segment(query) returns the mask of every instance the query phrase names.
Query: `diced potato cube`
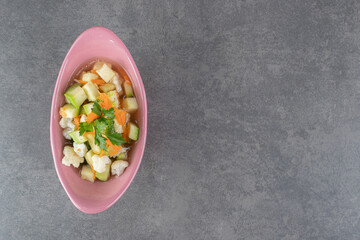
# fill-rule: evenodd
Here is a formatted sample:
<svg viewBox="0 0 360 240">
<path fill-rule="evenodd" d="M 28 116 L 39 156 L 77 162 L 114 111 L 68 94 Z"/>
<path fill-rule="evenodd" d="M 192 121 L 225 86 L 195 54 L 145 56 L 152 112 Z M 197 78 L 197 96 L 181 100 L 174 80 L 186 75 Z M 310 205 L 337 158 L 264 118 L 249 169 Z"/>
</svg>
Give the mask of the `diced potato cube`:
<svg viewBox="0 0 360 240">
<path fill-rule="evenodd" d="M 138 109 L 138 105 L 136 99 L 137 98 L 125 98 L 122 103 L 122 108 L 129 113 L 133 113 L 134 112 Z"/>
<path fill-rule="evenodd" d="M 81 79 L 81 80 L 89 82 L 90 81 L 96 79 L 100 78 L 99 77 L 97 74 L 89 72 L 86 72 L 82 74 Z"/>
<path fill-rule="evenodd" d="M 99 85 L 99 89 L 103 92 L 106 93 L 110 91 L 115 90 L 115 88 L 116 88 L 114 84 L 108 83 L 105 84 L 100 86 Z"/>
<path fill-rule="evenodd" d="M 115 75 L 115 73 L 107 64 L 103 64 L 101 68 L 98 70 L 96 70 L 96 71 L 99 75 L 105 82 L 109 82 Z"/>
<path fill-rule="evenodd" d="M 112 68 L 112 65 L 110 63 L 102 62 L 104 61 L 99 61 L 95 63 L 93 67 L 93 70 L 100 70 L 103 65 L 105 64 L 110 68 Z"/>
<path fill-rule="evenodd" d="M 83 165 L 81 172 L 81 178 L 85 180 L 87 180 L 91 182 L 94 182 L 94 175 L 92 170 L 90 166 L 88 165 Z"/>
</svg>

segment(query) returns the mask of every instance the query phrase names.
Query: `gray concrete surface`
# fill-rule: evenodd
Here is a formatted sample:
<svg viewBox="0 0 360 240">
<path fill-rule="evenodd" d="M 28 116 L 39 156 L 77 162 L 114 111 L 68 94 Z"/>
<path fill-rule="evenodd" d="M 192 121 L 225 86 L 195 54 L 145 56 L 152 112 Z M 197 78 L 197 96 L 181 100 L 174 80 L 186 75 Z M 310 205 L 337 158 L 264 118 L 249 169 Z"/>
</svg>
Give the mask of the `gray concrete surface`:
<svg viewBox="0 0 360 240">
<path fill-rule="evenodd" d="M 267 239 L 360 239 L 360 9 L 360 3 L 356 1 L 290 1 L 286 0 L 200 1 L 65 1 L 1 1 L 0 14 L 0 220 L 0 239 Z M 149 118 L 148 139 L 143 162 L 135 179 L 123 197 L 107 211 L 94 215 L 87 215 L 77 210 L 68 199 L 56 175 L 49 144 L 49 120 L 52 92 L 60 66 L 70 46 L 81 32 L 95 25 L 107 26 L 122 39 L 133 55 L 143 79 L 148 98 Z"/>
</svg>

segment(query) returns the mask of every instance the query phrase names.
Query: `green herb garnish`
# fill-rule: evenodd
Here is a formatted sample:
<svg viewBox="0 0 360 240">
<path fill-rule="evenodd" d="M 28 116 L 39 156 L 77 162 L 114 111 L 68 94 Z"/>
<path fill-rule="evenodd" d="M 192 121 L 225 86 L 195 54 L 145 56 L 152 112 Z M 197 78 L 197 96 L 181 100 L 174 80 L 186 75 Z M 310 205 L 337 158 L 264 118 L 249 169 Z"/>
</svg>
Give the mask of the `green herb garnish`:
<svg viewBox="0 0 360 240">
<path fill-rule="evenodd" d="M 107 109 L 101 108 L 98 101 L 96 100 L 91 111 L 100 117 L 93 122 L 89 124 L 85 122 L 79 124 L 80 135 L 82 135 L 86 132 L 92 132 L 95 128 L 95 144 L 99 146 L 101 150 L 107 151 L 106 144 L 106 139 L 109 139 L 113 145 L 120 145 L 127 142 L 123 139 L 122 134 L 115 132 L 114 125 L 114 119 L 115 117 L 114 112 L 115 112 L 113 108 Z"/>
</svg>

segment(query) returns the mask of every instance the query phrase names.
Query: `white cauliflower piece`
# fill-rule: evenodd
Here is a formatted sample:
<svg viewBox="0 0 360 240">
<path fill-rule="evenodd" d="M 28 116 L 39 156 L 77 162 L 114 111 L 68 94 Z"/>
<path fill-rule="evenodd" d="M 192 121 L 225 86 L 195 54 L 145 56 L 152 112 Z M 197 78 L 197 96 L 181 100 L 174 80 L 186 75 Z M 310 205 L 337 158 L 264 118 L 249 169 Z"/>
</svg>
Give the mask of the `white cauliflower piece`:
<svg viewBox="0 0 360 240">
<path fill-rule="evenodd" d="M 115 72 L 115 76 L 110 80 L 110 83 L 114 84 L 116 88 L 116 91 L 119 93 L 120 97 L 123 93 L 123 90 L 121 86 L 121 84 L 123 81 L 122 76 L 121 78 L 119 74 Z"/>
<path fill-rule="evenodd" d="M 78 168 L 80 164 L 84 162 L 84 158 L 83 157 L 79 157 L 75 152 L 73 147 L 67 146 L 65 146 L 63 152 L 64 156 L 62 160 L 62 164 L 66 165 L 67 166 L 73 165 L 74 167 Z"/>
<path fill-rule="evenodd" d="M 75 128 L 75 126 L 72 121 L 74 120 L 71 118 L 62 118 L 59 123 L 61 127 L 65 129 L 65 128 L 69 128 L 72 129 L 73 132 Z"/>
<path fill-rule="evenodd" d="M 63 131 L 63 137 L 64 135 L 65 139 L 70 140 L 72 139 L 69 134 L 70 133 L 73 131 L 71 128 L 65 128 Z"/>
<path fill-rule="evenodd" d="M 122 125 L 120 125 L 117 121 L 116 119 L 114 122 L 114 128 L 115 132 L 122 134 L 123 133 L 123 129 Z"/>
<path fill-rule="evenodd" d="M 87 151 L 88 151 L 87 147 L 84 143 L 78 144 L 77 145 L 74 141 L 73 145 L 75 153 L 80 157 L 84 157 Z"/>
<path fill-rule="evenodd" d="M 100 156 L 95 154 L 92 158 L 93 163 L 92 164 L 93 167 L 96 172 L 101 173 L 106 171 L 106 164 L 110 164 L 111 162 L 110 158 L 108 156 L 104 156 L 100 157 Z"/>
<path fill-rule="evenodd" d="M 115 175 L 120 176 L 129 165 L 130 164 L 126 161 L 122 160 L 117 160 L 113 162 L 111 166 L 111 171 L 112 175 Z"/>
<path fill-rule="evenodd" d="M 86 122 L 87 118 L 87 116 L 85 114 L 81 116 L 80 121 L 81 122 Z"/>
</svg>

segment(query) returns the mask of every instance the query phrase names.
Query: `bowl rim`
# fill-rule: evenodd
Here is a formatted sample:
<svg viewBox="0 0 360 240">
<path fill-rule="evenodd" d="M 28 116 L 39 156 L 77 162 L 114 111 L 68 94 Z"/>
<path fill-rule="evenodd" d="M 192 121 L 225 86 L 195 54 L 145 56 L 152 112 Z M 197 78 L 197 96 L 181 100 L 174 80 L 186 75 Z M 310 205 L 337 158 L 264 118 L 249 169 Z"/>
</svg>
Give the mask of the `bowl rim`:
<svg viewBox="0 0 360 240">
<path fill-rule="evenodd" d="M 71 202 L 73 203 L 76 208 L 85 213 L 89 214 L 93 214 L 102 212 L 109 208 L 117 202 L 127 190 L 130 185 L 135 177 L 141 164 L 146 145 L 147 131 L 147 100 L 144 85 L 136 64 L 133 58 L 128 49 L 119 37 L 113 32 L 107 28 L 100 26 L 96 26 L 89 28 L 80 34 L 73 43 L 69 49 L 63 61 L 58 74 L 54 88 L 52 99 L 50 115 L 50 142 L 53 159 L 56 172 L 59 180 Z M 57 163 L 58 160 L 55 154 L 55 147 L 53 143 L 55 137 L 54 128 L 54 124 L 60 124 L 52 120 L 52 116 L 55 114 L 59 114 L 56 108 L 56 99 L 58 95 L 56 92 L 59 92 L 60 84 L 60 80 L 66 66 L 67 60 L 70 54 L 79 41 L 87 34 L 93 31 L 102 31 L 114 36 L 116 40 L 124 51 L 133 68 L 135 75 L 139 82 L 140 88 L 139 90 L 141 95 L 143 96 L 143 113 L 144 129 L 142 133 L 142 137 L 144 140 L 144 145 L 140 149 L 140 158 L 135 169 L 135 171 L 128 182 L 125 186 L 123 191 L 112 201 L 104 206 L 98 207 L 95 209 L 85 208 L 77 203 L 69 192 L 66 185 L 63 181 L 58 168 Z"/>
</svg>

